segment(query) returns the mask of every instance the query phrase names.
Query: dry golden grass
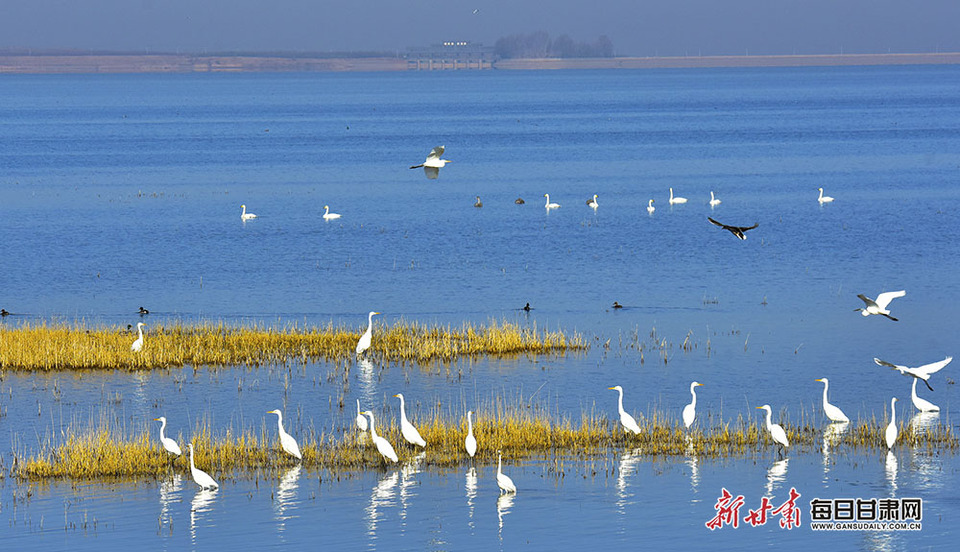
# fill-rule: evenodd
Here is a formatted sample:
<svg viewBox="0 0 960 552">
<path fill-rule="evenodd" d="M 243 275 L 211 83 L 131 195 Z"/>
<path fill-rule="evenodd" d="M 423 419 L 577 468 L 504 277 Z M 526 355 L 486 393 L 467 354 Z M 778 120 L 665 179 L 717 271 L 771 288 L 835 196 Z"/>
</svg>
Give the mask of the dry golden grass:
<svg viewBox="0 0 960 552">
<path fill-rule="evenodd" d="M 47 370 L 118 369 L 137 370 L 183 366 L 274 365 L 295 361 L 317 360 L 340 361 L 352 359 L 360 331 L 331 325 L 302 329 L 229 328 L 222 324 L 190 326 L 148 327 L 143 350 L 136 354 L 129 349 L 136 336 L 125 330 L 103 329 L 88 330 L 78 327 L 41 324 L 8 328 L 0 325 L 0 370 Z M 586 343 L 579 334 L 568 336 L 561 332 L 542 332 L 505 322 L 479 326 L 465 324 L 458 329 L 435 327 L 401 321 L 390 327 L 375 329 L 373 343 L 366 357 L 383 361 L 410 361 L 415 362 L 450 361 L 463 356 L 559 353 L 586 348 Z"/>
</svg>

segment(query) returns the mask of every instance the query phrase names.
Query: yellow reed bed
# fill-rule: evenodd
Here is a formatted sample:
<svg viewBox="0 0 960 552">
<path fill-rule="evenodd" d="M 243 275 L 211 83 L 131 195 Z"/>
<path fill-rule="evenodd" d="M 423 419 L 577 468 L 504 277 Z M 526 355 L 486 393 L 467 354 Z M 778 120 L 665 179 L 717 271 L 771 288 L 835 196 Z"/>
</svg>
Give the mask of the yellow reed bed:
<svg viewBox="0 0 960 552">
<path fill-rule="evenodd" d="M 125 330 L 101 329 L 90 330 L 78 327 L 42 324 L 8 328 L 0 325 L 0 370 L 50 370 L 117 369 L 135 370 L 183 366 L 270 365 L 312 360 L 344 361 L 352 359 L 360 331 L 331 325 L 301 329 L 230 328 L 221 324 L 192 326 L 148 327 L 143 349 L 136 354 L 129 349 L 136 335 Z M 466 324 L 458 329 L 427 326 L 416 323 L 400 322 L 391 327 L 375 327 L 372 348 L 365 353 L 368 358 L 383 361 L 409 361 L 423 363 L 434 361 L 450 361 L 463 356 L 483 355 L 506 356 L 510 355 L 556 353 L 587 348 L 581 335 L 568 336 L 561 332 L 542 332 L 506 322 L 477 326 Z"/>
</svg>

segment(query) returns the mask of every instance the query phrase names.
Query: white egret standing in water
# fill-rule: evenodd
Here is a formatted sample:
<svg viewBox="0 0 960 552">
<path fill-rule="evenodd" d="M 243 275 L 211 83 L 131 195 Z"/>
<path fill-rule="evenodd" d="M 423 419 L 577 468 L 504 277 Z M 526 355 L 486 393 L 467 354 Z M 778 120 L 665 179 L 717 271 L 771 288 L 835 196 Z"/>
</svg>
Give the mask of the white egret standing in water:
<svg viewBox="0 0 960 552">
<path fill-rule="evenodd" d="M 619 394 L 618 405 L 619 414 L 621 423 L 625 429 L 635 434 L 640 434 L 641 430 L 633 416 L 626 412 L 623 406 L 623 391 L 622 387 L 618 385 L 607 389 L 613 390 L 617 390 Z"/>
<path fill-rule="evenodd" d="M 885 430 L 885 441 L 888 449 L 892 449 L 898 437 L 898 429 L 896 423 L 895 408 L 895 404 L 898 399 L 894 396 L 891 400 L 891 419 Z"/>
<path fill-rule="evenodd" d="M 398 393 L 393 396 L 400 399 L 401 431 L 402 435 L 406 441 L 413 445 L 418 445 L 422 447 L 426 447 L 426 442 L 421 436 L 416 428 L 407 418 L 405 414 L 405 403 L 403 395 Z"/>
<path fill-rule="evenodd" d="M 880 293 L 874 301 L 863 294 L 856 295 L 865 303 L 865 307 L 854 309 L 861 312 L 862 316 L 866 317 L 872 315 L 882 315 L 894 321 L 898 321 L 898 319 L 890 315 L 890 311 L 886 309 L 888 305 L 893 299 L 905 296 L 905 290 Z"/>
<path fill-rule="evenodd" d="M 423 168 L 428 179 L 437 179 L 439 175 L 439 169 L 444 167 L 446 163 L 452 162 L 448 160 L 441 159 L 445 148 L 444 146 L 438 146 L 433 148 L 427 157 L 424 163 L 416 165 L 410 167 L 410 169 Z"/>
<path fill-rule="evenodd" d="M 356 348 L 356 354 L 358 358 L 361 355 L 371 346 L 372 338 L 372 316 L 381 314 L 380 312 L 370 311 L 368 315 L 368 326 L 366 330 L 359 339 Z"/>
<path fill-rule="evenodd" d="M 219 487 L 218 483 L 209 475 L 205 472 L 197 468 L 196 467 L 194 461 L 193 443 L 189 443 L 188 445 L 190 460 L 190 467 L 192 476 L 195 482 L 203 489 L 215 489 Z"/>
<path fill-rule="evenodd" d="M 369 418 L 369 427 L 372 440 L 376 446 L 379 453 L 387 459 L 395 463 L 398 462 L 398 457 L 390 443 L 384 438 L 377 435 L 375 429 L 374 414 L 369 410 L 364 412 Z"/>
<path fill-rule="evenodd" d="M 144 335 L 142 329 L 147 324 L 140 322 L 137 323 L 138 334 L 138 338 L 132 343 L 131 348 L 131 352 L 141 352 L 144 342 Z"/>
<path fill-rule="evenodd" d="M 912 389 L 911 396 L 913 404 L 916 408 L 922 412 L 939 412 L 940 408 L 936 405 L 919 397 L 916 391 L 918 379 L 914 377 L 912 384 Z"/>
<path fill-rule="evenodd" d="M 849 418 L 842 412 L 842 410 L 828 402 L 827 394 L 829 385 L 829 382 L 827 378 L 821 378 L 815 380 L 824 384 L 823 397 L 823 408 L 826 415 L 832 422 L 849 422 Z"/>
<path fill-rule="evenodd" d="M 472 411 L 468 411 L 467 415 L 468 423 L 468 433 L 465 439 L 465 447 L 467 452 L 470 457 L 474 457 L 477 450 L 477 442 L 475 437 L 473 433 L 472 418 Z"/>
<path fill-rule="evenodd" d="M 298 459 L 303 459 L 298 445 L 294 437 L 287 433 L 282 426 L 282 412 L 278 409 L 277 409 L 266 412 L 268 413 L 278 415 L 278 428 L 281 446 L 284 451 Z"/>
<path fill-rule="evenodd" d="M 766 427 L 775 443 L 782 446 L 784 449 L 789 446 L 789 444 L 785 430 L 778 424 L 772 423 L 772 411 L 770 405 L 764 405 L 755 408 L 766 410 Z"/>
<path fill-rule="evenodd" d="M 241 205 L 242 209 L 241 219 L 244 221 L 250 220 L 258 217 L 256 216 L 258 215 L 251 213 L 247 213 L 245 204 Z"/>
<path fill-rule="evenodd" d="M 510 477 L 502 473 L 501 463 L 502 465 L 502 455 L 500 450 L 498 450 L 498 457 L 497 480 L 498 486 L 502 493 L 516 493 L 517 490 L 515 485 Z"/>
<path fill-rule="evenodd" d="M 705 385 L 695 381 L 690 384 L 690 390 L 692 397 L 692 402 L 685 406 L 682 412 L 682 417 L 685 427 L 688 428 L 692 425 L 695 419 L 696 413 L 695 411 L 697 398 L 696 394 L 695 387 Z"/>
<path fill-rule="evenodd" d="M 154 421 L 161 421 L 160 434 L 160 440 L 163 448 L 169 452 L 178 456 L 182 456 L 182 450 L 174 439 L 165 436 L 164 432 L 167 421 L 165 417 L 162 416 L 158 418 L 154 418 Z"/>
</svg>

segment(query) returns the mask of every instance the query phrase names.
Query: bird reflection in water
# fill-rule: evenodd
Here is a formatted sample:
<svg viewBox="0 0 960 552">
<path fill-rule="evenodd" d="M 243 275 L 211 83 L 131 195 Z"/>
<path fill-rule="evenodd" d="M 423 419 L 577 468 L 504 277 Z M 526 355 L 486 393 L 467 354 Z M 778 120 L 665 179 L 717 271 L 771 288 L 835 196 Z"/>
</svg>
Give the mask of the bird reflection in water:
<svg viewBox="0 0 960 552">
<path fill-rule="evenodd" d="M 832 450 L 840 441 L 849 428 L 849 422 L 830 423 L 824 430 L 823 435 L 822 449 L 823 459 L 824 483 L 827 483 L 827 478 L 832 462 Z"/>
<path fill-rule="evenodd" d="M 780 488 L 786 479 L 787 470 L 789 458 L 785 458 L 776 462 L 768 469 L 767 474 L 766 496 L 772 498 L 774 496 L 774 491 Z"/>
<path fill-rule="evenodd" d="M 379 508 L 395 505 L 394 497 L 396 493 L 395 489 L 399 480 L 399 472 L 393 472 L 382 477 L 374 488 L 370 499 L 370 503 L 366 510 L 368 519 L 367 523 L 368 529 L 368 534 L 372 539 L 376 539 L 376 534 L 377 522 L 383 515 L 377 512 Z"/>
<path fill-rule="evenodd" d="M 500 495 L 497 500 L 497 509 L 499 525 L 498 535 L 502 543 L 502 534 L 504 523 L 504 517 L 509 514 L 512 507 L 513 507 L 516 494 L 514 493 L 506 493 Z"/>
<path fill-rule="evenodd" d="M 621 515 L 625 515 L 625 507 L 632 502 L 630 498 L 634 495 L 628 491 L 629 484 L 628 479 L 636 472 L 636 468 L 641 459 L 640 447 L 635 449 L 624 451 L 621 457 L 618 468 L 617 485 L 617 500 L 616 505 Z"/>
<path fill-rule="evenodd" d="M 896 496 L 897 487 L 898 461 L 893 451 L 889 449 L 885 461 L 885 473 L 890 489 L 890 496 L 892 497 Z"/>
<path fill-rule="evenodd" d="M 699 459 L 695 451 L 693 440 L 690 435 L 685 435 L 686 445 L 685 455 L 686 455 L 685 463 L 690 470 L 690 483 L 692 492 L 696 495 L 700 479 L 698 463 Z M 701 501 L 694 496 L 691 501 L 691 503 L 696 503 Z"/>
<path fill-rule="evenodd" d="M 467 496 L 468 513 L 470 520 L 468 524 L 472 530 L 474 527 L 473 517 L 474 509 L 474 499 L 476 499 L 478 482 L 476 467 L 471 466 L 466 473 L 465 482 L 466 498 Z"/>
<path fill-rule="evenodd" d="M 218 491 L 215 489 L 202 489 L 195 494 L 191 502 L 191 522 L 190 526 L 191 536 L 191 541 L 196 547 L 198 526 L 212 509 L 212 505 Z"/>
<path fill-rule="evenodd" d="M 297 465 L 284 473 L 280 480 L 274 496 L 274 509 L 280 532 L 284 530 L 286 520 L 294 518 L 295 516 L 287 513 L 287 510 L 296 510 L 297 506 L 295 499 L 297 489 L 299 485 L 299 478 L 301 471 L 301 466 Z"/>
<path fill-rule="evenodd" d="M 401 506 L 400 515 L 401 519 L 406 519 L 407 500 L 417 494 L 413 492 L 415 486 L 419 484 L 414 477 L 416 474 L 420 473 L 423 459 L 427 453 L 424 451 L 405 463 L 401 469 L 400 490 L 400 500 Z"/>
<path fill-rule="evenodd" d="M 181 475 L 176 474 L 169 480 L 159 483 L 160 503 L 161 508 L 160 519 L 161 524 L 166 523 L 171 526 L 172 520 L 171 508 L 173 504 L 182 501 L 181 493 L 183 486 L 183 479 Z"/>
</svg>

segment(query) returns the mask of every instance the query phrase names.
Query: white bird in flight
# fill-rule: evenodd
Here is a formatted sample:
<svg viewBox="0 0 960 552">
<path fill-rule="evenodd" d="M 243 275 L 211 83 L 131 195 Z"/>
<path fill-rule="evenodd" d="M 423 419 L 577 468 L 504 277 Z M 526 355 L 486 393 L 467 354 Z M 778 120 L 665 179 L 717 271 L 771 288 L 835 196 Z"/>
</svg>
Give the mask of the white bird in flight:
<svg viewBox="0 0 960 552">
<path fill-rule="evenodd" d="M 834 198 L 830 196 L 825 196 L 823 193 L 823 187 L 819 188 L 819 195 L 818 202 L 821 204 L 831 202 L 835 201 L 834 200 Z"/>
<path fill-rule="evenodd" d="M 516 493 L 517 490 L 515 485 L 510 477 L 502 473 L 502 455 L 500 450 L 498 450 L 498 459 L 497 480 L 498 486 L 500 489 L 501 493 Z"/>
<path fill-rule="evenodd" d="M 617 390 L 619 394 L 618 405 L 619 414 L 621 423 L 625 429 L 635 434 L 640 434 L 641 430 L 633 416 L 626 412 L 623 406 L 623 391 L 622 387 L 618 385 L 607 389 L 613 390 Z"/>
<path fill-rule="evenodd" d="M 326 205 L 324 207 L 325 211 L 324 215 L 321 217 L 325 220 L 333 220 L 338 219 L 342 216 L 341 215 L 336 213 L 330 213 L 329 211 L 329 207 L 330 206 Z"/>
<path fill-rule="evenodd" d="M 252 213 L 247 213 L 245 204 L 244 204 L 240 206 L 243 208 L 242 209 L 241 220 L 245 221 L 257 218 L 257 215 Z"/>
<path fill-rule="evenodd" d="M 405 405 L 404 396 L 399 393 L 393 396 L 400 399 L 401 432 L 405 440 L 414 445 L 418 445 L 422 447 L 426 447 L 426 443 L 416 428 L 407 418 L 405 412 Z"/>
<path fill-rule="evenodd" d="M 376 446 L 379 453 L 387 459 L 395 463 L 398 462 L 398 458 L 391 444 L 384 438 L 376 434 L 375 427 L 374 414 L 369 410 L 362 413 L 369 416 L 369 427 L 372 440 Z"/>
<path fill-rule="evenodd" d="M 875 357 L 874 362 L 878 365 L 890 367 L 899 371 L 903 375 L 908 375 L 922 380 L 932 392 L 933 390 L 928 381 L 929 377 L 940 370 L 952 361 L 952 357 L 947 357 L 943 360 L 914 368 L 901 365 L 897 365 L 887 362 Z"/>
<path fill-rule="evenodd" d="M 916 390 L 918 379 L 914 377 L 912 384 L 911 398 L 914 406 L 921 412 L 940 412 L 940 407 L 919 397 L 917 394 Z"/>
<path fill-rule="evenodd" d="M 552 203 L 550 200 L 549 194 L 543 194 L 546 199 L 545 207 L 548 211 L 552 209 L 556 209 L 561 207 L 561 205 L 557 203 Z"/>
<path fill-rule="evenodd" d="M 672 186 L 669 190 L 670 195 L 669 200 L 669 204 L 673 205 L 674 204 L 684 204 L 687 202 L 687 198 L 681 197 L 674 197 Z"/>
<path fill-rule="evenodd" d="M 705 385 L 695 381 L 690 384 L 690 390 L 692 397 L 692 401 L 683 408 L 682 415 L 683 422 L 686 428 L 689 428 L 693 423 L 695 419 L 696 413 L 695 409 L 697 400 L 695 387 Z"/>
<path fill-rule="evenodd" d="M 298 445 L 294 437 L 287 433 L 284 429 L 282 423 L 282 412 L 278 409 L 274 409 L 266 413 L 278 415 L 278 428 L 281 446 L 284 451 L 298 459 L 303 459 Z"/>
<path fill-rule="evenodd" d="M 872 315 L 882 315 L 894 321 L 898 321 L 898 319 L 890 315 L 890 312 L 887 307 L 893 299 L 905 296 L 905 290 L 880 293 L 875 300 L 871 299 L 863 294 L 856 295 L 865 303 L 865 307 L 854 309 L 861 312 L 862 316 L 866 317 Z"/>
<path fill-rule="evenodd" d="M 209 475 L 195 466 L 194 461 L 193 443 L 189 443 L 188 445 L 190 460 L 190 467 L 192 476 L 195 482 L 203 489 L 215 489 L 219 487 L 218 483 Z"/>
<path fill-rule="evenodd" d="M 452 160 L 440 159 L 444 152 L 444 146 L 438 146 L 433 148 L 427 157 L 424 163 L 416 165 L 410 167 L 410 169 L 423 168 L 428 179 L 437 179 L 439 175 L 439 169 L 443 167 Z"/>
<path fill-rule="evenodd" d="M 359 357 L 371 346 L 372 338 L 372 316 L 381 314 L 380 312 L 370 311 L 368 315 L 368 326 L 366 330 L 359 339 L 356 348 L 356 356 Z"/>
<path fill-rule="evenodd" d="M 824 384 L 823 397 L 823 409 L 828 418 L 833 422 L 849 422 L 849 418 L 842 412 L 842 410 L 828 402 L 827 393 L 829 385 L 829 382 L 827 378 L 821 378 L 815 380 Z"/>
<path fill-rule="evenodd" d="M 131 348 L 131 352 L 140 352 L 144 344 L 144 337 L 142 329 L 147 324 L 140 322 L 137 323 L 138 334 L 138 338 L 132 343 Z"/>
<path fill-rule="evenodd" d="M 472 416 L 472 411 L 468 411 L 467 415 L 468 427 L 468 433 L 465 439 L 465 447 L 467 452 L 470 457 L 474 457 L 476 453 L 477 449 L 477 441 L 473 433 Z"/>
<path fill-rule="evenodd" d="M 770 405 L 764 405 L 755 408 L 766 410 L 766 428 L 770 433 L 773 440 L 776 444 L 780 445 L 784 448 L 789 447 L 789 443 L 784 428 L 778 424 L 772 423 L 772 413 Z"/>
<path fill-rule="evenodd" d="M 182 450 L 174 439 L 165 436 L 164 432 L 167 421 L 165 417 L 162 416 L 158 418 L 154 418 L 154 421 L 161 421 L 160 434 L 160 440 L 162 445 L 165 450 L 177 456 L 182 456 Z"/>
<path fill-rule="evenodd" d="M 898 436 L 898 431 L 896 423 L 895 408 L 895 404 L 898 399 L 894 396 L 891 400 L 891 420 L 885 430 L 885 442 L 889 449 L 891 449 L 895 443 Z"/>
</svg>

